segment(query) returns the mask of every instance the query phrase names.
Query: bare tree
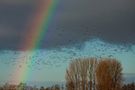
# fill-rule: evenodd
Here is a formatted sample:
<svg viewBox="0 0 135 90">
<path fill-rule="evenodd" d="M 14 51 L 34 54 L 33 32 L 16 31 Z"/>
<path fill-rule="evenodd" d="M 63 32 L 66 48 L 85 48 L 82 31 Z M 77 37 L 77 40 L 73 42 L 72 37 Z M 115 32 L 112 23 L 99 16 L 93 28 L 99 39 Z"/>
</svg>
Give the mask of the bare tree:
<svg viewBox="0 0 135 90">
<path fill-rule="evenodd" d="M 122 83 L 122 68 L 120 62 L 119 62 L 115 59 L 111 59 L 105 58 L 100 60 L 98 65 L 96 69 L 96 73 L 97 85 L 97 89 L 100 90 L 120 90 Z"/>
<path fill-rule="evenodd" d="M 69 90 L 73 90 L 78 88 L 76 87 L 80 85 L 78 85 L 79 79 L 79 75 L 78 64 L 78 60 L 74 61 L 73 60 L 70 64 L 69 69 L 66 70 L 66 75 L 67 87 Z"/>
<path fill-rule="evenodd" d="M 96 80 L 95 81 L 96 76 L 95 78 L 95 71 L 97 66 L 97 62 L 98 63 L 96 58 L 92 58 L 88 60 L 89 65 L 88 72 L 88 82 L 89 80 L 88 85 L 90 89 L 91 90 L 92 90 L 92 88 L 95 90 Z"/>
<path fill-rule="evenodd" d="M 97 63 L 96 58 L 78 58 L 80 59 L 76 59 L 71 62 L 69 66 L 69 67 L 66 72 L 66 76 L 67 86 L 68 90 L 88 90 L 89 87 L 90 89 L 91 90 L 92 90 L 92 84 L 93 84 L 95 80 L 94 81 L 94 76 L 96 63 L 96 61 Z"/>
<path fill-rule="evenodd" d="M 106 58 L 98 60 L 95 58 L 85 58 L 79 59 L 81 58 L 73 60 L 70 64 L 69 67 L 66 72 L 66 76 L 67 90 L 119 90 L 121 89 L 122 81 L 122 68 L 120 62 L 116 61 L 118 60 Z"/>
</svg>

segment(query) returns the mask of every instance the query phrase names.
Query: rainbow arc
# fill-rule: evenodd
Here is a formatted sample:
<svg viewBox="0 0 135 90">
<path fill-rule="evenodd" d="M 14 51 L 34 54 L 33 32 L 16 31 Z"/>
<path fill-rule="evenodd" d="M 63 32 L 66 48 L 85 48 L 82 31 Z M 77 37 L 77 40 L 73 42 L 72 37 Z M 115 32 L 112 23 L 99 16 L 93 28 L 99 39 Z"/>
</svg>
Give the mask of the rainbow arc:
<svg viewBox="0 0 135 90">
<path fill-rule="evenodd" d="M 20 52 L 21 51 L 26 51 L 26 55 L 29 57 L 30 56 L 34 56 L 35 54 L 35 50 L 40 47 L 42 42 L 41 42 L 44 38 L 51 22 L 54 17 L 56 10 L 57 7 L 59 3 L 59 0 L 39 0 L 39 4 L 37 5 L 39 5 L 34 16 L 31 21 L 30 26 L 28 26 L 27 34 L 23 42 L 22 43 Z M 29 68 L 28 69 L 28 65 L 32 63 L 33 61 L 33 59 L 29 59 L 27 64 L 23 63 L 25 64 L 21 65 L 21 69 L 18 70 L 17 67 L 14 74 L 12 78 L 16 80 L 12 80 L 16 83 L 19 83 L 23 81 L 23 82 L 27 81 L 28 77 L 28 76 L 30 73 L 31 72 Z M 18 59 L 20 59 L 19 57 L 22 57 L 23 55 L 24 54 L 20 55 L 19 54 Z M 18 65 L 20 64 L 19 62 Z"/>
</svg>

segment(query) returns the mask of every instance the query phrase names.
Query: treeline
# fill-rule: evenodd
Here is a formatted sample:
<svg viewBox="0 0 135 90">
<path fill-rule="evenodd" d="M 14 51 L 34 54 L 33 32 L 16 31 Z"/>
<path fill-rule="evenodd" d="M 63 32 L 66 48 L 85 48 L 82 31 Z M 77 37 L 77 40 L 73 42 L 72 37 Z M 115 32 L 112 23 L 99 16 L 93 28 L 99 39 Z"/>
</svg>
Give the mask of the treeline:
<svg viewBox="0 0 135 90">
<path fill-rule="evenodd" d="M 127 84 L 123 85 L 122 90 L 135 90 L 135 83 L 129 83 L 131 84 Z"/>
<path fill-rule="evenodd" d="M 25 83 L 21 83 L 18 85 L 14 85 L 6 83 L 4 84 L 6 85 L 0 86 L 0 90 L 66 90 L 66 88 L 62 85 L 58 85 L 58 84 L 48 87 L 44 87 L 42 86 L 39 88 L 35 86 L 29 86 Z"/>
<path fill-rule="evenodd" d="M 27 84 L 23 83 L 20 83 L 19 85 L 15 86 L 17 85 L 13 85 L 5 86 L 5 85 L 0 87 L 0 90 L 67 90 L 69 89 L 65 86 L 61 85 L 56 84 L 58 85 L 54 85 L 49 87 L 45 87 L 41 86 L 42 87 L 38 88 L 35 86 L 31 87 L 33 86 L 25 86 Z M 124 84 L 120 90 L 135 90 L 135 84 L 133 83 L 129 83 L 131 84 Z M 20 87 L 20 84 L 23 84 L 25 85 L 23 85 Z M 78 90 L 82 90 L 80 89 L 75 89 Z M 93 88 L 92 90 L 94 90 Z M 90 90 L 90 89 L 89 88 L 89 90 Z M 112 88 L 112 90 L 113 90 L 113 89 Z"/>
</svg>

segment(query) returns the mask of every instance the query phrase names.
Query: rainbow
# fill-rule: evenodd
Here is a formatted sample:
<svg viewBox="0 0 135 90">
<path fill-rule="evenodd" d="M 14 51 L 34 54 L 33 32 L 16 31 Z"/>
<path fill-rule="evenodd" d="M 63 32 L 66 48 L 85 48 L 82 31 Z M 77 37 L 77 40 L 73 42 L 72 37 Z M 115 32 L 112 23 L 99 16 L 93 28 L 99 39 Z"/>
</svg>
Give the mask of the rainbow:
<svg viewBox="0 0 135 90">
<path fill-rule="evenodd" d="M 22 43 L 21 47 L 21 51 L 30 51 L 28 52 L 27 52 L 27 56 L 33 56 L 35 55 L 34 50 L 35 50 L 40 47 L 41 43 L 41 42 L 46 34 L 47 31 L 52 20 L 54 16 L 56 11 L 56 7 L 58 6 L 59 0 L 37 0 L 39 1 L 39 5 L 33 18 L 33 19 L 28 27 L 27 34 L 23 42 Z M 28 64 L 24 63 L 21 67 L 21 69 L 16 69 L 11 81 L 14 81 L 16 83 L 24 82 L 27 81 L 29 73 L 30 73 L 28 66 L 29 63 L 30 65 L 33 61 L 33 59 L 29 59 L 31 60 L 28 60 Z M 21 57 L 24 55 L 19 55 L 19 56 L 18 59 L 20 59 L 19 57 Z M 17 63 L 18 65 L 22 63 Z M 12 80 L 12 79 L 14 79 L 16 80 Z"/>
</svg>

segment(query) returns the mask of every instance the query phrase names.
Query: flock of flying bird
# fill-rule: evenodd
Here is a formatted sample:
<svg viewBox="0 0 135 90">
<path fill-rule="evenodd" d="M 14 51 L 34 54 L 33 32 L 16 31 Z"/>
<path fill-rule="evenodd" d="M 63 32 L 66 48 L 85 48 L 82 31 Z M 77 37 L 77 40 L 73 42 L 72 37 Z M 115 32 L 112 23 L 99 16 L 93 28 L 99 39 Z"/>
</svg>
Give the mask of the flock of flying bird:
<svg viewBox="0 0 135 90">
<path fill-rule="evenodd" d="M 91 39 L 93 40 L 82 42 L 84 43 L 78 43 L 67 46 L 64 47 L 64 46 L 52 49 L 42 49 L 36 50 L 35 49 L 34 54 L 29 51 L 12 51 L 6 50 L 0 51 L 0 65 L 4 65 L 6 67 L 11 67 L 18 70 L 22 69 L 25 66 L 29 69 L 33 71 L 46 69 L 55 68 L 60 68 L 64 65 L 66 66 L 69 62 L 75 58 L 84 57 L 88 57 L 90 56 L 99 58 L 106 57 L 115 58 L 115 55 L 119 53 L 129 52 L 130 48 L 129 46 L 121 45 L 110 44 L 99 39 Z M 69 42 L 72 42 L 74 40 L 69 40 Z M 62 34 L 61 34 L 57 36 L 60 36 L 61 38 Z M 88 31 L 85 32 L 88 33 Z"/>
<path fill-rule="evenodd" d="M 115 54 L 124 52 L 128 52 L 130 50 L 127 48 L 124 47 L 126 46 L 122 46 L 118 45 L 119 46 L 103 43 L 105 42 L 97 41 L 88 41 L 89 45 L 80 48 L 81 45 L 78 45 L 79 47 L 66 48 L 66 47 L 61 48 L 53 50 L 39 50 L 35 51 L 35 54 L 31 54 L 30 52 L 16 51 L 1 51 L 0 56 L 0 62 L 1 64 L 10 65 L 16 66 L 16 64 L 18 68 L 22 68 L 25 63 L 29 69 L 30 68 L 34 70 L 40 70 L 44 67 L 52 68 L 52 66 L 57 67 L 59 67 L 65 63 L 67 63 L 74 58 L 86 56 L 84 53 L 84 52 L 87 53 L 88 56 L 92 54 L 92 51 L 94 54 L 92 55 L 99 58 L 103 57 L 107 57 L 114 58 Z M 90 50 L 86 52 L 85 51 L 85 50 Z M 99 54 L 96 54 L 97 53 Z"/>
</svg>

